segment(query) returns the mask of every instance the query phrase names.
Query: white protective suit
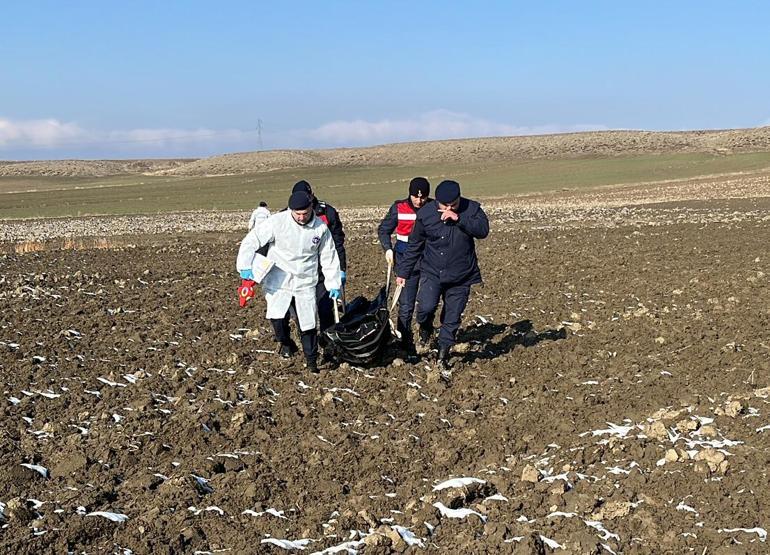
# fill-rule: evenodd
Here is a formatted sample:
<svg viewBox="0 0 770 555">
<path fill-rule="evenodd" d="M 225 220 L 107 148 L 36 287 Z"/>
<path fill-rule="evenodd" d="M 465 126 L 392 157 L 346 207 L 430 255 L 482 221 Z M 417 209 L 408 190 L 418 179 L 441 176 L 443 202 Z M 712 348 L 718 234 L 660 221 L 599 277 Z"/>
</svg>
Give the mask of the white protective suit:
<svg viewBox="0 0 770 555">
<path fill-rule="evenodd" d="M 300 329 L 306 331 L 315 328 L 317 314 L 316 287 L 319 277 L 318 273 L 319 261 L 324 275 L 324 286 L 328 290 L 341 288 L 341 272 L 339 260 L 331 234 L 325 223 L 317 215 L 303 227 L 293 219 L 291 211 L 287 209 L 273 215 L 256 225 L 242 240 L 236 262 L 237 271 L 251 269 L 257 249 L 267 244 L 271 245 L 266 257 L 275 264 L 261 282 L 267 303 L 267 319 L 279 319 L 285 316 L 294 297 Z"/>
<path fill-rule="evenodd" d="M 271 213 L 267 207 L 260 206 L 252 212 L 249 222 L 248 230 L 253 229 L 256 224 L 270 217 Z"/>
</svg>

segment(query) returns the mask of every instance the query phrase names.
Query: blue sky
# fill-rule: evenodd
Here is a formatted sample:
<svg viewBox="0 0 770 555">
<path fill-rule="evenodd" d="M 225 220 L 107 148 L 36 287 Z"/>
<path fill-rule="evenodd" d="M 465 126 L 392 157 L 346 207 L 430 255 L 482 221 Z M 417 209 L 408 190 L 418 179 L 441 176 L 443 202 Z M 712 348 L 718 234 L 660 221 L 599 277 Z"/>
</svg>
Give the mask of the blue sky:
<svg viewBox="0 0 770 555">
<path fill-rule="evenodd" d="M 770 2 L 662 2 L 448 2 L 411 0 L 388 2 L 361 1 L 227 2 L 81 2 L 38 1 L 6 3 L 0 22 L 0 159 L 175 157 L 260 149 L 257 121 L 261 120 L 262 149 L 356 146 L 415 140 L 620 128 L 659 130 L 750 127 L 770 124 Z"/>
</svg>

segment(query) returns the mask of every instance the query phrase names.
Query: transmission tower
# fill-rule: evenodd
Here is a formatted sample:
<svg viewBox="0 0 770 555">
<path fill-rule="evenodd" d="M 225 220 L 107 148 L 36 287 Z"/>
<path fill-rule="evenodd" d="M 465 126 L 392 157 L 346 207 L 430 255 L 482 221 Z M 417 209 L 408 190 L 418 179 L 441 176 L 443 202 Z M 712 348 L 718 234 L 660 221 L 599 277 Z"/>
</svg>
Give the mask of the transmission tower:
<svg viewBox="0 0 770 555">
<path fill-rule="evenodd" d="M 263 146 L 262 135 L 262 120 L 258 119 L 257 131 L 258 133 L 258 144 L 259 150 L 262 150 Z"/>
</svg>

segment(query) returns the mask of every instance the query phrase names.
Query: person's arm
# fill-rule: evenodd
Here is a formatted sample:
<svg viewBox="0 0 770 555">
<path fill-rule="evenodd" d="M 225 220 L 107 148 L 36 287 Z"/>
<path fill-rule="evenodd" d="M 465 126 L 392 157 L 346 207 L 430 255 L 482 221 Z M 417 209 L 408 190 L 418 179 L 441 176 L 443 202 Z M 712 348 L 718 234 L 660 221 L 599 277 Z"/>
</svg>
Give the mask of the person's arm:
<svg viewBox="0 0 770 555">
<path fill-rule="evenodd" d="M 319 257 L 321 268 L 324 278 L 324 286 L 327 291 L 338 290 L 342 287 L 341 267 L 337 249 L 330 232 L 326 229 L 321 237 L 319 248 Z"/>
<path fill-rule="evenodd" d="M 407 248 L 399 262 L 397 270 L 398 274 L 397 280 L 405 280 L 409 278 L 415 266 L 421 257 L 425 244 L 426 237 L 422 220 L 418 215 L 416 222 L 409 236 Z"/>
<path fill-rule="evenodd" d="M 259 223 L 245 236 L 240 245 L 236 261 L 236 269 L 239 273 L 246 270 L 251 270 L 253 261 L 256 253 L 258 249 L 274 240 L 274 232 L 273 219 L 270 218 Z"/>
<path fill-rule="evenodd" d="M 339 213 L 334 208 L 327 205 L 329 228 L 338 257 L 341 270 L 345 272 L 347 268 L 345 247 L 344 245 L 345 235 L 341 221 L 339 217 Z"/>
<path fill-rule="evenodd" d="M 378 237 L 384 251 L 393 250 L 393 245 L 391 240 L 391 236 L 397 227 L 398 221 L 398 213 L 396 203 L 393 203 L 385 216 L 382 220 L 378 227 Z"/>
<path fill-rule="evenodd" d="M 460 214 L 457 223 L 457 227 L 475 239 L 483 239 L 487 237 L 489 233 L 489 222 L 486 214 L 479 205 L 476 210 L 472 212 L 468 210 Z"/>
</svg>

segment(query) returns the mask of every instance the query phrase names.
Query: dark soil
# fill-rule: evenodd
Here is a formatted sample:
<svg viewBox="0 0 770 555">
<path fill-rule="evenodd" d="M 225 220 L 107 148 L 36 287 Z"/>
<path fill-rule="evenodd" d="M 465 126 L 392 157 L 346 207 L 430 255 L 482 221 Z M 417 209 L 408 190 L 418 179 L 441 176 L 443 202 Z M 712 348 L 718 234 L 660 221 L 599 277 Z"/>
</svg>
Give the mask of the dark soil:
<svg viewBox="0 0 770 555">
<path fill-rule="evenodd" d="M 102 553 L 285 552 L 265 539 L 308 540 L 305 553 L 350 543 L 334 552 L 546 553 L 558 544 L 568 553 L 762 553 L 767 551 L 770 444 L 770 294 L 768 290 L 770 215 L 765 202 L 751 219 L 742 219 L 738 204 L 720 221 L 603 227 L 495 224 L 491 237 L 478 245 L 485 285 L 473 289 L 450 378 L 443 379 L 427 353 L 418 364 L 404 364 L 394 349 L 374 368 L 327 367 L 317 376 L 305 371 L 300 357 L 286 362 L 276 358 L 261 299 L 239 310 L 234 259 L 240 237 L 196 238 L 110 250 L 54 251 L 0 257 L 0 408 L 0 501 L 5 523 L 0 531 L 0 551 L 8 553 Z M 349 239 L 349 295 L 373 295 L 386 279 L 372 229 Z M 432 490 L 435 485 L 458 476 L 478 479 L 466 486 Z M 127 515 L 122 524 L 91 513 L 100 511 Z M 448 516 L 443 508 L 475 511 L 462 519 Z M 21 463 L 47 468 L 45 476 Z"/>
</svg>

